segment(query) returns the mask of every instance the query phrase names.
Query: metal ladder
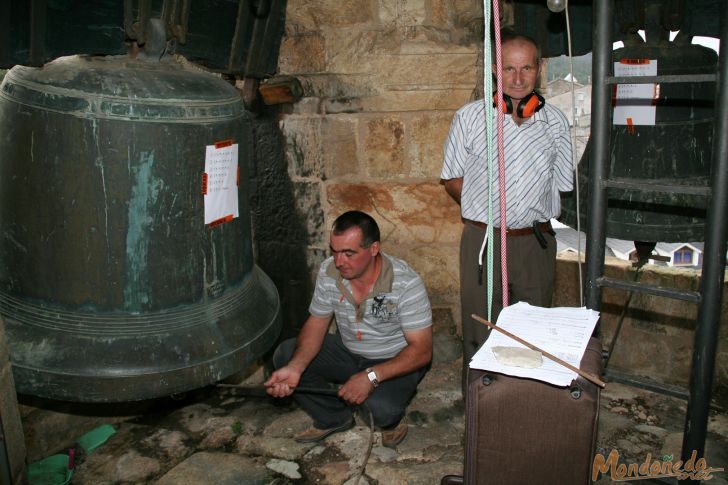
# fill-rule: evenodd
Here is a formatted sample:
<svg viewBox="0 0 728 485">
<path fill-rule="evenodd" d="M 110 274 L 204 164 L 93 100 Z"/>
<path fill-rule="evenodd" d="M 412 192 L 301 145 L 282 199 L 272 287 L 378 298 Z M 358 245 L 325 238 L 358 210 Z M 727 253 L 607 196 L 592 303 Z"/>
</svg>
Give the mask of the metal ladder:
<svg viewBox="0 0 728 485">
<path fill-rule="evenodd" d="M 594 29 L 591 142 L 591 160 L 587 219 L 590 223 L 586 247 L 586 270 L 585 287 L 586 307 L 599 311 L 601 304 L 601 288 L 610 288 L 643 293 L 696 303 L 698 307 L 686 418 L 682 447 L 682 460 L 686 461 L 695 449 L 699 458 L 704 456 L 708 420 L 720 321 L 721 302 L 725 271 L 728 204 L 728 93 L 728 4 L 722 8 L 718 75 L 662 75 L 636 78 L 611 76 L 612 48 L 612 29 L 614 14 L 614 0 L 594 2 Z M 610 153 L 611 91 L 613 85 L 623 83 L 679 83 L 716 80 L 716 102 L 712 164 L 713 170 L 712 187 L 704 188 L 664 185 L 646 182 L 636 183 L 625 180 L 608 179 L 607 171 Z M 707 214 L 705 248 L 699 292 L 687 291 L 604 277 L 604 262 L 606 239 L 607 189 L 611 187 L 643 190 L 647 184 L 651 190 L 677 193 L 702 194 L 711 196 Z"/>
</svg>

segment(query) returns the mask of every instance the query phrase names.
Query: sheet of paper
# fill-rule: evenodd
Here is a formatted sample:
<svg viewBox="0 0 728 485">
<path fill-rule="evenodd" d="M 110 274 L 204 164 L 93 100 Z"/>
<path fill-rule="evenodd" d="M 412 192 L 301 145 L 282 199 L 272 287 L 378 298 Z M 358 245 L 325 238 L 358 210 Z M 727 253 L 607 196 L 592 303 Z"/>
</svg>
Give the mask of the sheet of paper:
<svg viewBox="0 0 728 485">
<path fill-rule="evenodd" d="M 229 144 L 225 146 L 217 147 L 213 145 L 206 146 L 205 171 L 207 178 L 207 184 L 204 199 L 204 221 L 206 225 L 210 223 L 230 220 L 239 216 L 238 203 L 238 144 Z"/>
<path fill-rule="evenodd" d="M 599 317 L 598 312 L 584 308 L 545 308 L 532 306 L 527 303 L 520 302 L 503 309 L 499 316 L 497 325 L 505 330 L 579 368 L 580 362 Z M 488 339 L 475 354 L 470 363 L 471 368 L 491 371 L 508 375 L 540 380 L 559 386 L 567 386 L 577 377 L 576 373 L 544 356 L 542 366 L 533 369 L 502 365 L 496 358 L 492 349 L 497 346 L 526 347 L 502 333 L 492 330 Z"/>
<path fill-rule="evenodd" d="M 613 125 L 655 125 L 656 107 L 654 103 L 657 97 L 657 84 L 618 84 L 616 90 L 615 103 L 613 117 Z M 657 76 L 657 60 L 639 59 L 641 60 L 625 60 L 614 63 L 614 76 Z"/>
</svg>

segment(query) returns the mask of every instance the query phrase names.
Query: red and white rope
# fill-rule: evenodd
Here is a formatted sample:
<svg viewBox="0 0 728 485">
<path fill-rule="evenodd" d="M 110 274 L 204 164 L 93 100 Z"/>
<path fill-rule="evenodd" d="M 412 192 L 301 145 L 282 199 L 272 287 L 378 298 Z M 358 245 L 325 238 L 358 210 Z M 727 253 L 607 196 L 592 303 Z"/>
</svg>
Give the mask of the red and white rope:
<svg viewBox="0 0 728 485">
<path fill-rule="evenodd" d="M 498 164 L 499 174 L 500 204 L 500 231 L 501 249 L 500 253 L 501 265 L 502 295 L 502 304 L 504 308 L 509 305 L 508 290 L 507 248 L 506 192 L 505 173 L 504 140 L 504 114 L 500 108 L 496 110 L 497 118 Z M 500 29 L 500 23 L 499 0 L 493 0 L 493 22 L 498 24 L 494 27 L 495 39 L 496 65 L 497 94 L 498 106 L 502 102 L 503 98 L 502 51 Z"/>
</svg>

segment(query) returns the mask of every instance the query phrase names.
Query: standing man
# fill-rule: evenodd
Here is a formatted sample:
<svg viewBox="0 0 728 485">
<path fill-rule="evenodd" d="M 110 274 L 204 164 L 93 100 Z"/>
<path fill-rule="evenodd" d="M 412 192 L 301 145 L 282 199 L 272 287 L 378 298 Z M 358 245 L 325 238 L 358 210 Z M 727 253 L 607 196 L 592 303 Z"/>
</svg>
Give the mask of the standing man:
<svg viewBox="0 0 728 485">
<path fill-rule="evenodd" d="M 277 349 L 273 359 L 276 370 L 264 384 L 269 394 L 276 397 L 290 396 L 299 385 L 311 388 L 328 389 L 332 383 L 341 385 L 337 396 L 318 394 L 294 393 L 294 399 L 313 420 L 313 426 L 293 438 L 299 442 L 316 442 L 333 433 L 347 430 L 354 425 L 353 406 L 364 405 L 370 410 L 375 425 L 382 429 L 382 444 L 391 448 L 399 444 L 407 434 L 407 424 L 403 418 L 406 406 L 414 394 L 432 356 L 431 308 L 423 281 L 404 261 L 382 253 L 380 249 L 380 233 L 376 222 L 370 215 L 357 211 L 350 211 L 339 216 L 334 223 L 330 237 L 331 256 L 322 263 L 309 309 L 310 313 L 297 338 L 284 341 Z M 335 335 L 327 332 L 333 316 L 339 331 Z"/>
<path fill-rule="evenodd" d="M 499 110 L 504 113 L 504 148 L 506 185 L 507 261 L 510 302 L 524 301 L 537 306 L 551 306 L 554 279 L 556 243 L 549 220 L 560 215 L 560 191 L 571 191 L 573 182 L 571 146 L 568 121 L 560 110 L 546 103 L 535 91 L 541 65 L 540 50 L 532 38 L 505 32 L 502 36 L 502 72 L 504 99 Z M 473 355 L 488 336 L 487 327 L 473 320 L 471 314 L 487 316 L 487 278 L 485 253 L 482 249 L 488 214 L 488 176 L 486 126 L 484 100 L 478 100 L 463 107 L 456 113 L 446 142 L 441 180 L 450 196 L 460 204 L 464 224 L 460 249 L 460 273 L 463 338 L 464 376 Z M 493 313 L 491 318 L 495 322 L 502 307 L 500 247 L 499 175 L 495 167 L 493 177 L 493 240 L 486 243 L 493 244 Z M 493 166 L 498 167 L 497 138 L 494 133 L 492 141 Z M 482 266 L 478 261 L 482 253 Z M 497 73 L 495 63 L 492 72 Z"/>
</svg>

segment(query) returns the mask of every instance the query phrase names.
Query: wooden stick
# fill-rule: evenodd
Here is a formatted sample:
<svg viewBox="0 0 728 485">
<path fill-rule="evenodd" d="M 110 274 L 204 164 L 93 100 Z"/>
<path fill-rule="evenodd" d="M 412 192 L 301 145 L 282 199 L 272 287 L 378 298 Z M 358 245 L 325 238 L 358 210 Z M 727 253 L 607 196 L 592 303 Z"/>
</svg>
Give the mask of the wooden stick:
<svg viewBox="0 0 728 485">
<path fill-rule="evenodd" d="M 545 351 L 507 331 L 491 323 L 475 314 L 470 316 L 477 321 L 484 324 L 490 328 L 500 332 L 509 337 L 524 345 L 530 349 L 539 352 L 546 357 L 555 362 L 565 367 L 583 377 L 589 381 L 603 388 L 605 387 L 605 383 L 597 377 L 584 371 L 553 355 Z"/>
</svg>

